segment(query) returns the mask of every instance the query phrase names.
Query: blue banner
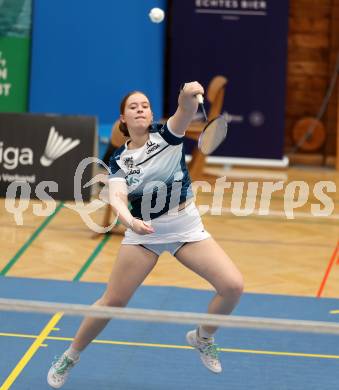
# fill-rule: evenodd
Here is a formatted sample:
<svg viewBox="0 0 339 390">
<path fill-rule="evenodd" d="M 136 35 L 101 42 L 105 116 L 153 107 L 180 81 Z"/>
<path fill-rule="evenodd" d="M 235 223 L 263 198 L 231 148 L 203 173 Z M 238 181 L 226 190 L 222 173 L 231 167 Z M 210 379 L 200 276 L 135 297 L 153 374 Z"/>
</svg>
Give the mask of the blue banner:
<svg viewBox="0 0 339 390">
<path fill-rule="evenodd" d="M 29 112 L 97 115 L 101 124 L 110 124 L 118 118 L 120 101 L 129 91 L 140 90 L 146 93 L 150 98 L 155 118 L 161 118 L 163 114 L 163 98 L 165 23 L 156 24 L 151 22 L 148 15 L 151 8 L 156 6 L 165 8 L 166 0 L 126 0 L 122 1 L 110 0 L 35 0 L 33 12 L 32 56 Z"/>
<path fill-rule="evenodd" d="M 281 160 L 283 156 L 284 134 L 285 96 L 287 52 L 288 18 L 288 0 L 172 0 L 170 9 L 168 107 L 169 115 L 175 111 L 179 87 L 182 82 L 194 80 L 200 81 L 206 89 L 213 76 L 222 75 L 228 79 L 225 92 L 224 111 L 228 113 L 231 120 L 227 140 L 215 151 L 214 156 L 269 159 Z"/>
</svg>

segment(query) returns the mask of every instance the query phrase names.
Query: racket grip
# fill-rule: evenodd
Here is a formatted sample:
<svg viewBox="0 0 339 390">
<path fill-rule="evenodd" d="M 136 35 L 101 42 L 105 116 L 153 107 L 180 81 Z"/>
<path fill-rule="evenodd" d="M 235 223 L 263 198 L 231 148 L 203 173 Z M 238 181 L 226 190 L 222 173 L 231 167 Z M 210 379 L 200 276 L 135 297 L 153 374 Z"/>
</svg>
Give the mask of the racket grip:
<svg viewBox="0 0 339 390">
<path fill-rule="evenodd" d="M 207 116 L 203 102 L 204 102 L 204 98 L 202 94 L 197 94 L 196 96 L 201 110 L 204 116 L 205 121 L 208 121 Z"/>
<path fill-rule="evenodd" d="M 199 104 L 203 104 L 204 102 L 204 98 L 202 94 L 197 94 L 196 96 Z"/>
</svg>

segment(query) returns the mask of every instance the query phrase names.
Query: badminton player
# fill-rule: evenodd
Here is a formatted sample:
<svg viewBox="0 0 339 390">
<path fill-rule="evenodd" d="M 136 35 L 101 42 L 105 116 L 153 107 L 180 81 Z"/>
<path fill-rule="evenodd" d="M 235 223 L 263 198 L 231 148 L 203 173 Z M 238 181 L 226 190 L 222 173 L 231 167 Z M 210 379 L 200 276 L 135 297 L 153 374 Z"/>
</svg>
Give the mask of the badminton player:
<svg viewBox="0 0 339 390">
<path fill-rule="evenodd" d="M 153 116 L 148 98 L 142 92 L 132 92 L 122 100 L 120 110 L 120 129 L 129 139 L 110 159 L 110 176 L 109 180 L 110 202 L 121 223 L 127 228 L 105 291 L 93 305 L 120 307 L 125 307 L 134 293 L 154 267 L 161 253 L 168 250 L 181 263 L 208 281 L 215 288 L 215 294 L 208 306 L 208 314 L 229 314 L 237 304 L 242 293 L 243 287 L 242 276 L 230 259 L 205 229 L 195 204 L 189 175 L 185 162 L 183 139 L 185 132 L 198 108 L 197 94 L 204 94 L 203 87 L 197 82 L 188 82 L 179 93 L 177 110 L 164 125 L 153 124 Z M 48 383 L 55 388 L 61 387 L 65 382 L 72 367 L 79 362 L 81 353 L 88 345 L 104 328 L 109 320 L 89 317 L 84 319 L 70 346 L 52 365 L 48 374 Z M 204 365 L 213 373 L 220 373 L 222 369 L 214 339 L 216 327 L 198 325 L 196 329 L 189 331 L 186 336 L 187 342 L 198 351 Z M 131 210 L 127 207 L 129 201 L 131 205 Z"/>
</svg>

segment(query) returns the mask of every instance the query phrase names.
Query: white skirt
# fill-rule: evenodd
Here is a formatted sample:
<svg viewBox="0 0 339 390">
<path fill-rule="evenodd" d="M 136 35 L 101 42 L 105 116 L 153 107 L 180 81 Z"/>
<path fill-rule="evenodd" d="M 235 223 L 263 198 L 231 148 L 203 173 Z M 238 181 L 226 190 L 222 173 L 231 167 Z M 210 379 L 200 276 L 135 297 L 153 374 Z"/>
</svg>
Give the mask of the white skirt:
<svg viewBox="0 0 339 390">
<path fill-rule="evenodd" d="M 134 232 L 130 229 L 126 230 L 124 239 L 122 240 L 122 244 L 153 244 L 160 243 L 183 242 L 189 242 L 200 241 L 210 237 L 210 234 L 205 230 L 198 210 L 193 201 L 187 207 L 179 211 L 173 212 L 171 210 L 167 213 L 150 221 L 144 221 L 154 228 L 154 233 L 144 235 L 140 235 Z"/>
</svg>

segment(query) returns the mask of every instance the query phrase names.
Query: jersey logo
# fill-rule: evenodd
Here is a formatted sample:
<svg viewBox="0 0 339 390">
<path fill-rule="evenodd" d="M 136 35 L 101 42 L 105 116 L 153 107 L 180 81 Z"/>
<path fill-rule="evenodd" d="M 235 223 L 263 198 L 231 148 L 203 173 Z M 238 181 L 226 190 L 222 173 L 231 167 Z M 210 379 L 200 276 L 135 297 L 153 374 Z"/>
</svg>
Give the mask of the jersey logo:
<svg viewBox="0 0 339 390">
<path fill-rule="evenodd" d="M 146 153 L 147 155 L 158 149 L 161 146 L 157 143 L 153 142 L 150 140 L 148 140 L 146 144 L 147 149 Z"/>
<path fill-rule="evenodd" d="M 137 174 L 137 175 L 141 173 L 141 169 L 139 168 L 135 168 L 137 167 L 129 169 L 128 174 L 127 172 L 127 176 L 134 175 L 132 174 Z"/>
<path fill-rule="evenodd" d="M 141 179 L 137 177 L 132 176 L 128 177 L 127 177 L 126 181 L 129 188 L 130 186 L 132 190 L 132 186 L 133 187 L 139 186 L 138 185 L 141 181 Z"/>
<path fill-rule="evenodd" d="M 132 156 L 130 157 L 123 158 L 125 159 L 123 161 L 125 166 L 129 169 L 131 169 L 133 167 L 134 163 L 133 157 Z"/>
<path fill-rule="evenodd" d="M 127 184 L 130 189 L 134 188 L 132 187 L 137 187 L 142 181 L 143 175 L 144 177 L 144 172 L 142 168 L 143 167 L 139 167 L 133 166 L 135 167 L 130 168 L 127 174 L 126 179 Z"/>
</svg>

